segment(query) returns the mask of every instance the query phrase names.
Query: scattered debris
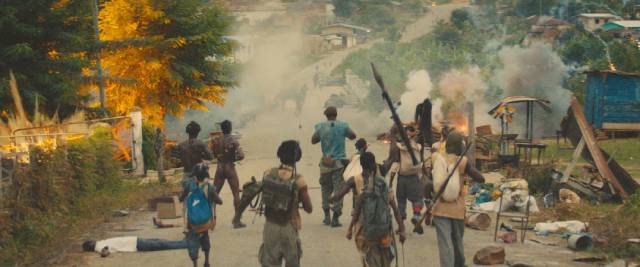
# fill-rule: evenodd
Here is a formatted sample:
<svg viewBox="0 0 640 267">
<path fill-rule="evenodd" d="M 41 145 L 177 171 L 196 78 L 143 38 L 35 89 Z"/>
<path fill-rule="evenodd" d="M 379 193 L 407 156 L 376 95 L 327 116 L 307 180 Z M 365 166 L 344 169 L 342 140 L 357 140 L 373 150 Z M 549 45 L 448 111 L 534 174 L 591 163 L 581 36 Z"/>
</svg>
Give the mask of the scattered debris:
<svg viewBox="0 0 640 267">
<path fill-rule="evenodd" d="M 548 246 L 558 246 L 558 244 L 557 242 L 547 241 L 535 238 L 529 238 L 528 240 L 532 241 L 532 242 Z"/>
<path fill-rule="evenodd" d="M 518 262 L 512 263 L 508 261 L 505 264 L 510 267 L 533 267 L 533 265 L 526 264 L 524 263 L 520 263 Z"/>
<path fill-rule="evenodd" d="M 110 254 L 109 247 L 104 247 L 100 252 L 101 257 L 108 257 Z"/>
<path fill-rule="evenodd" d="M 564 232 L 573 233 L 580 233 L 585 232 L 587 228 L 587 224 L 583 222 L 573 220 L 575 221 L 563 221 L 548 223 L 536 223 L 534 230 L 537 232 L 548 233 L 566 233 Z"/>
<path fill-rule="evenodd" d="M 607 238 L 599 236 L 595 236 L 594 239 L 594 244 L 596 244 L 598 246 L 607 246 L 609 242 L 609 240 Z"/>
<path fill-rule="evenodd" d="M 475 255 L 473 260 L 474 264 L 481 265 L 489 265 L 504 264 L 506 255 L 504 248 L 495 246 L 489 246 L 479 250 Z"/>
<path fill-rule="evenodd" d="M 114 211 L 112 216 L 115 217 L 125 217 L 129 215 L 129 211 L 125 210 L 118 210 Z"/>
<path fill-rule="evenodd" d="M 502 233 L 499 235 L 499 239 L 508 244 L 516 243 L 518 239 L 517 234 L 518 233 L 514 231 L 512 232 L 508 232 Z"/>
<path fill-rule="evenodd" d="M 466 220 L 466 226 L 472 229 L 484 231 L 488 229 L 489 228 L 491 224 L 491 220 L 490 216 L 486 213 L 477 213 L 470 215 Z"/>
<path fill-rule="evenodd" d="M 581 200 L 581 198 L 574 192 L 568 189 L 559 189 L 559 198 L 562 203 L 571 204 L 579 204 Z"/>
<path fill-rule="evenodd" d="M 633 244 L 640 244 L 640 238 L 631 238 L 633 239 L 628 239 L 627 242 Z"/>
<path fill-rule="evenodd" d="M 575 262 L 590 263 L 603 262 L 608 260 L 608 258 L 606 255 L 602 254 L 603 255 L 594 255 L 596 256 L 590 255 L 580 255 L 574 258 L 573 261 Z"/>
<path fill-rule="evenodd" d="M 583 251 L 591 250 L 593 247 L 593 240 L 591 236 L 589 235 L 582 235 L 574 234 L 568 237 L 568 247 L 574 250 Z"/>
<path fill-rule="evenodd" d="M 158 202 L 157 205 L 157 217 L 160 219 L 172 219 L 182 217 L 182 205 L 179 201 L 178 197 L 174 195 L 171 199 L 171 202 Z"/>
<path fill-rule="evenodd" d="M 580 153 L 585 160 L 595 166 L 599 174 L 614 190 L 617 195 L 624 199 L 631 195 L 640 186 L 619 163 L 599 147 L 594 136 L 592 127 L 589 125 L 582 108 L 577 99 L 573 97 L 568 111 L 568 115 L 561 125 L 563 131 L 570 140 L 573 145 L 580 148 L 579 144 L 584 142 L 587 149 L 580 149 L 575 151 Z M 606 185 L 602 188 L 609 188 Z"/>
</svg>

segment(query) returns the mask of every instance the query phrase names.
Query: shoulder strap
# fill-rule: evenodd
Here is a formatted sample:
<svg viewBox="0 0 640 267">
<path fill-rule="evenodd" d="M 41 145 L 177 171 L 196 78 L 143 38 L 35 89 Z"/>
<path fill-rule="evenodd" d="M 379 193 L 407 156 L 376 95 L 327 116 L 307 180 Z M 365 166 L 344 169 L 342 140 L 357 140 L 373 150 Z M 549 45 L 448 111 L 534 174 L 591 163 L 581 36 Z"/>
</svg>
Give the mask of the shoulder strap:
<svg viewBox="0 0 640 267">
<path fill-rule="evenodd" d="M 354 176 L 354 181 L 356 189 L 356 191 L 359 195 L 364 189 L 364 179 L 362 174 L 357 174 L 359 175 Z"/>
</svg>

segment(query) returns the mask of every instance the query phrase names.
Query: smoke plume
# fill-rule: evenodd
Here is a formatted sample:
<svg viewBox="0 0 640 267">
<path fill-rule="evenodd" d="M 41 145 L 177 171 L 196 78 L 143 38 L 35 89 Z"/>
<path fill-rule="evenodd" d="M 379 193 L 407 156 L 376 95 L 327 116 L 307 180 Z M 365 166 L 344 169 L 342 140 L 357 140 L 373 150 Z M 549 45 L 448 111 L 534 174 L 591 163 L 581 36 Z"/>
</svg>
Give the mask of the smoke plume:
<svg viewBox="0 0 640 267">
<path fill-rule="evenodd" d="M 541 133 L 548 135 L 554 133 L 565 114 L 570 101 L 571 92 L 563 88 L 562 84 L 567 75 L 568 69 L 557 54 L 546 44 L 534 44 L 529 47 L 503 47 L 498 54 L 502 67 L 495 71 L 495 81 L 504 91 L 504 96 L 530 96 L 551 101 L 552 111 L 549 115 L 537 107 L 534 111 L 534 125 L 536 138 Z M 522 118 L 521 122 L 525 120 L 523 107 L 518 109 L 522 110 L 515 116 Z"/>
</svg>

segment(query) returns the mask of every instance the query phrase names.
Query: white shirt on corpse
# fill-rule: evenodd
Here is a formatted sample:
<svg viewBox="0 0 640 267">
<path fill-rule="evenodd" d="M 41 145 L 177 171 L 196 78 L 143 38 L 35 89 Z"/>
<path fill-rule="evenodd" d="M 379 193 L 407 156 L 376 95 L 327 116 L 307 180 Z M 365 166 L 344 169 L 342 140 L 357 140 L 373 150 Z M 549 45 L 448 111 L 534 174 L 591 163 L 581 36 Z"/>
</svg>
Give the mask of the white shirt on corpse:
<svg viewBox="0 0 640 267">
<path fill-rule="evenodd" d="M 104 247 L 108 247 L 109 252 L 113 253 L 114 252 L 137 252 L 137 236 L 127 236 L 123 237 L 119 237 L 111 238 L 103 240 L 96 241 L 95 251 L 100 252 Z"/>
</svg>

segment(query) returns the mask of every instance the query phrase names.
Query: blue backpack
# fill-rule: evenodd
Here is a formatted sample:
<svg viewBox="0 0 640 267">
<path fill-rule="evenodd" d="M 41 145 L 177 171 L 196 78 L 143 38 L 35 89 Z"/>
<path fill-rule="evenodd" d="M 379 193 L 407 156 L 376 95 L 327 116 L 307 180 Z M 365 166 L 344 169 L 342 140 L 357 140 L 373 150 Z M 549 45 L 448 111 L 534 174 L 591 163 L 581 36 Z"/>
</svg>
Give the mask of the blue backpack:
<svg viewBox="0 0 640 267">
<path fill-rule="evenodd" d="M 187 199 L 186 206 L 187 204 L 187 214 L 188 222 L 191 228 L 198 232 L 203 232 L 209 229 L 212 223 L 213 215 L 212 210 L 210 204 L 208 200 L 207 192 L 204 191 L 205 186 L 208 191 L 210 185 L 206 182 L 204 185 L 194 188 L 190 193 Z"/>
</svg>

